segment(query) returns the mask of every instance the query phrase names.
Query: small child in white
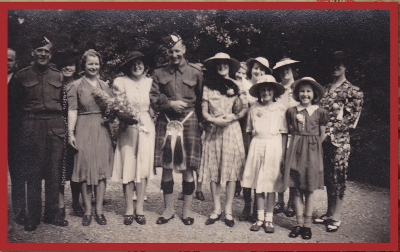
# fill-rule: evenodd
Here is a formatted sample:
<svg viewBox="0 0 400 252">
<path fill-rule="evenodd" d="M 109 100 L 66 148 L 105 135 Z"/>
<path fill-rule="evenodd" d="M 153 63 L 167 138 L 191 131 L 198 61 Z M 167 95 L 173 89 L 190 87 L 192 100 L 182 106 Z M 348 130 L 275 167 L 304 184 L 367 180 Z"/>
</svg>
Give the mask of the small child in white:
<svg viewBox="0 0 400 252">
<path fill-rule="evenodd" d="M 246 132 L 250 138 L 252 136 L 242 182 L 243 187 L 256 189 L 257 213 L 258 220 L 250 227 L 250 231 L 258 231 L 263 225 L 265 228 L 265 233 L 274 233 L 273 218 L 273 209 L 275 205 L 275 192 L 285 192 L 282 173 L 283 161 L 286 149 L 287 137 L 287 125 L 285 117 L 286 108 L 282 103 L 276 102 L 276 98 L 283 94 L 285 90 L 281 84 L 277 83 L 274 77 L 270 75 L 264 75 L 250 88 L 249 93 L 253 96 L 258 98 L 258 102 L 254 103 L 250 109 L 248 116 Z M 264 217 L 265 194 L 267 198 L 266 212 Z"/>
</svg>

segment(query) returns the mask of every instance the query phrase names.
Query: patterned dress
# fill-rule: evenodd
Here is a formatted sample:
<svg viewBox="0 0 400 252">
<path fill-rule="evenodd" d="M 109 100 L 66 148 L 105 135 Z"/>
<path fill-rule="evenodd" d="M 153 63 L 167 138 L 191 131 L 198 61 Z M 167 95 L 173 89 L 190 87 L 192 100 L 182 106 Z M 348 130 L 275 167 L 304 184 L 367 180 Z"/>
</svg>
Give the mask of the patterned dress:
<svg viewBox="0 0 400 252">
<path fill-rule="evenodd" d="M 328 111 L 329 119 L 326 129 L 329 141 L 323 143 L 324 151 L 325 186 L 332 188 L 332 194 L 339 196 L 343 196 L 345 192 L 348 166 L 348 161 L 350 154 L 350 138 L 349 129 L 355 128 L 359 118 L 363 104 L 363 93 L 359 87 L 353 85 L 346 79 L 342 84 L 335 89 L 331 91 L 331 84 L 324 87 L 324 96 L 320 102 L 321 107 Z"/>
<path fill-rule="evenodd" d="M 240 126 L 238 121 L 233 121 L 224 127 L 220 127 L 213 124 L 207 124 L 205 131 L 205 136 L 203 144 L 203 148 L 200 167 L 199 182 L 208 181 L 220 183 L 224 187 L 227 181 L 236 181 L 241 179 L 245 162 L 245 154 Z M 238 96 L 229 97 L 225 95 L 221 95 L 219 91 L 211 89 L 204 85 L 203 94 L 203 103 L 208 102 L 209 114 L 214 117 L 218 117 L 224 115 L 231 114 L 236 100 Z"/>
<path fill-rule="evenodd" d="M 286 113 L 286 118 L 289 130 L 289 132 L 292 136 L 286 155 L 285 162 L 285 186 L 293 187 L 308 191 L 313 191 L 317 189 L 323 189 L 324 184 L 324 180 L 322 145 L 320 138 L 320 126 L 325 126 L 328 120 L 326 111 L 317 105 L 313 105 L 306 108 L 301 105 L 297 105 L 296 107 L 289 108 Z"/>
<path fill-rule="evenodd" d="M 155 127 L 149 112 L 150 106 L 150 101 L 149 94 L 152 84 L 152 78 L 143 77 L 140 81 L 135 81 L 126 76 L 122 77 L 119 77 L 114 80 L 113 91 L 116 96 L 125 95 L 131 104 L 140 104 L 140 118 L 145 128 L 150 132 L 147 134 L 138 130 L 137 125 L 125 125 L 125 127 L 120 123 L 121 128 L 120 129 L 117 142 L 114 159 L 114 166 L 112 180 L 126 184 L 133 181 L 137 183 L 141 183 L 141 178 L 152 178 L 154 174 L 153 168 L 154 164 L 155 131 Z"/>
<path fill-rule="evenodd" d="M 78 151 L 75 155 L 74 162 L 74 167 L 72 177 L 72 182 L 81 182 L 86 181 L 88 185 L 98 185 L 98 181 L 104 179 L 111 177 L 113 166 L 113 150 L 110 136 L 108 131 L 103 122 L 102 112 L 93 95 L 94 87 L 83 78 L 71 83 L 68 87 L 68 110 L 78 110 L 75 139 Z M 97 86 L 111 95 L 111 91 L 105 83 L 99 80 Z"/>
<path fill-rule="evenodd" d="M 250 109 L 248 115 L 247 127 L 246 132 L 252 132 L 253 137 L 250 144 L 249 151 L 243 176 L 241 183 L 243 187 L 256 189 L 256 193 L 284 192 L 285 188 L 283 182 L 283 178 L 280 167 L 282 159 L 282 134 L 287 133 L 287 126 L 285 116 L 286 107 L 277 101 L 267 106 L 263 106 L 257 102 Z"/>
</svg>

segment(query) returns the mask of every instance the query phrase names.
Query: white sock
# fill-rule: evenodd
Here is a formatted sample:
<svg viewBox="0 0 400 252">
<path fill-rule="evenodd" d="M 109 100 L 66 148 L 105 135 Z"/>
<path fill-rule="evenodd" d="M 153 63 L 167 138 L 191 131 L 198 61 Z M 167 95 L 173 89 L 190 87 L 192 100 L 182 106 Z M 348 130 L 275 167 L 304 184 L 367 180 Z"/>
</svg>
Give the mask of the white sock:
<svg viewBox="0 0 400 252">
<path fill-rule="evenodd" d="M 273 222 L 273 213 L 267 212 L 265 215 L 265 221 Z"/>
</svg>

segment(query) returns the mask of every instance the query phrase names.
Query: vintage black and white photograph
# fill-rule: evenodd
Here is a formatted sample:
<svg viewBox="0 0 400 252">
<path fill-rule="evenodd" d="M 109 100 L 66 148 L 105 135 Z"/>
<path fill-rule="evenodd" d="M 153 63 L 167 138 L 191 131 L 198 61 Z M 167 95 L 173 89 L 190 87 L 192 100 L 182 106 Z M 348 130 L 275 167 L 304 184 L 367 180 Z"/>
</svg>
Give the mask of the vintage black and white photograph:
<svg viewBox="0 0 400 252">
<path fill-rule="evenodd" d="M 390 10 L 65 10 L 8 10 L 8 243 L 310 243 L 390 243 Z"/>
</svg>

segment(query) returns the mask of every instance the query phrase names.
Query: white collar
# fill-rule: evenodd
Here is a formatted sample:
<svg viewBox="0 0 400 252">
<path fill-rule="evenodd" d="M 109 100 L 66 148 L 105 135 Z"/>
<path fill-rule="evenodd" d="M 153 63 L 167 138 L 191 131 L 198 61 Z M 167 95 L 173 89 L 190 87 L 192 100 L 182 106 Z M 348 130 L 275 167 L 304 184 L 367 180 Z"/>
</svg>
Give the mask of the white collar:
<svg viewBox="0 0 400 252">
<path fill-rule="evenodd" d="M 308 107 L 307 108 L 303 106 L 300 104 L 299 103 L 296 107 L 298 112 L 299 112 L 305 109 L 308 113 L 310 117 L 314 112 L 316 110 L 320 107 L 319 106 L 314 104 L 315 105 L 312 105 Z"/>
</svg>

